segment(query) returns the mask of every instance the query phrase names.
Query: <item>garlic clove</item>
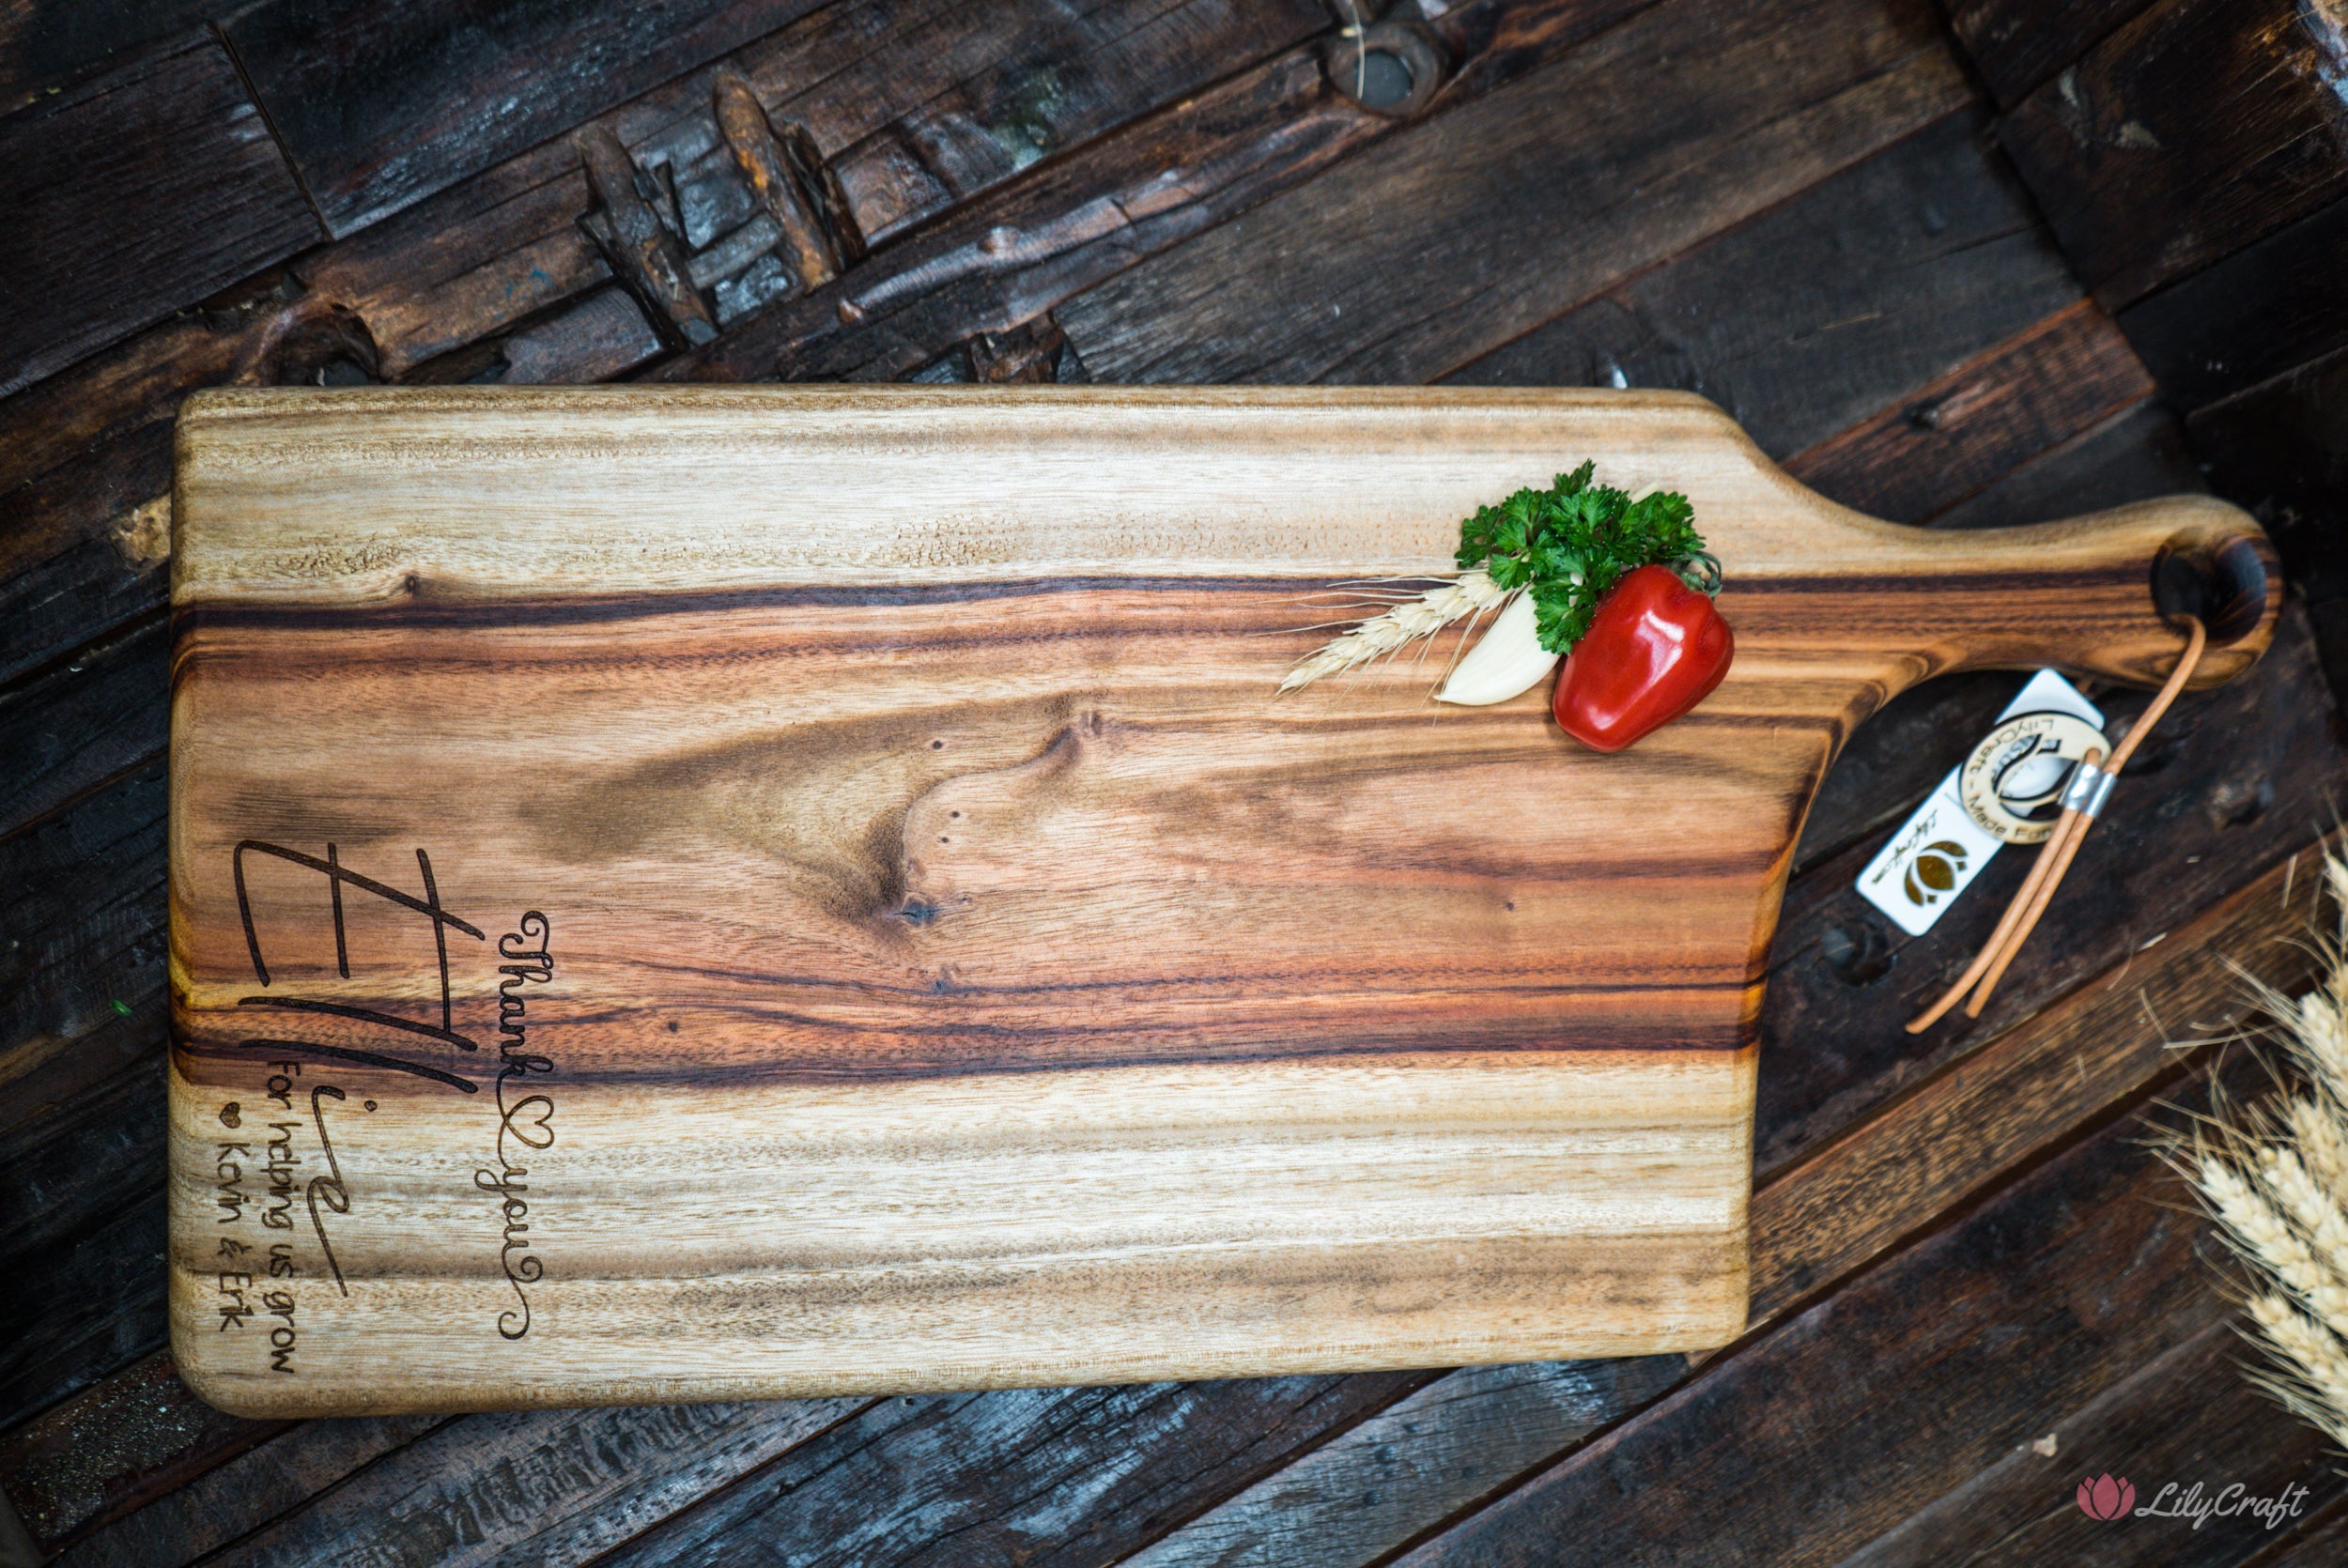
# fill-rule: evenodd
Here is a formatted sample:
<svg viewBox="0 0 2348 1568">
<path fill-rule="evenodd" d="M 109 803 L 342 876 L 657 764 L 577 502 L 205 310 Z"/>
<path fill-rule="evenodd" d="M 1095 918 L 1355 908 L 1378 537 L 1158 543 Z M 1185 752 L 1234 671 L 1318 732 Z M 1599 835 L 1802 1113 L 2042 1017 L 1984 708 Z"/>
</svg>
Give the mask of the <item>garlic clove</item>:
<svg viewBox="0 0 2348 1568">
<path fill-rule="evenodd" d="M 1555 668 L 1561 656 L 1543 648 L 1538 641 L 1534 605 L 1529 595 L 1520 592 L 1512 598 L 1454 669 L 1436 696 L 1437 700 L 1464 705 L 1487 705 L 1506 701 L 1535 686 Z"/>
</svg>

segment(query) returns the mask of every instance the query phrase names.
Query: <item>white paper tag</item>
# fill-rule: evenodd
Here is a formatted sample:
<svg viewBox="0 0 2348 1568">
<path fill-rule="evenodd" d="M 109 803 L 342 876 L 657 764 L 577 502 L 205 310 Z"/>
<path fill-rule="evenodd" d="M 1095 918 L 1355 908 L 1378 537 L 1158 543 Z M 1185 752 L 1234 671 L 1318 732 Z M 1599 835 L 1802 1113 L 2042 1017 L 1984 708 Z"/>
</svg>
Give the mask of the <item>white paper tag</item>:
<svg viewBox="0 0 2348 1568">
<path fill-rule="evenodd" d="M 1960 769 L 1954 769 L 1862 871 L 1857 884 L 1860 893 L 1912 936 L 1928 930 L 2004 844 L 1974 822 L 1960 797 Z M 2101 729 L 2102 713 L 2054 670 L 2043 670 L 2035 674 L 2000 715 L 2000 722 L 2022 713 L 2052 712 L 2076 715 Z"/>
</svg>

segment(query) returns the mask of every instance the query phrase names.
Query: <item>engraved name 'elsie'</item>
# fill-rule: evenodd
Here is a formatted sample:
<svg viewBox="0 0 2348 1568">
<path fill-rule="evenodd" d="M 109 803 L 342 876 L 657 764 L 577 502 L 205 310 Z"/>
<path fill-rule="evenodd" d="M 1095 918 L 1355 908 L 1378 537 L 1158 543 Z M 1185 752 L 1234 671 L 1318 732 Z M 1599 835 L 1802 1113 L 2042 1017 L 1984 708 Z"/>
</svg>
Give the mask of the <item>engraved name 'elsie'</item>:
<svg viewBox="0 0 2348 1568">
<path fill-rule="evenodd" d="M 544 1092 L 522 1093 L 531 1075 L 552 1072 L 552 1061 L 527 1050 L 527 986 L 550 982 L 554 972 L 548 919 L 533 910 L 520 916 L 517 930 L 500 936 L 499 1024 L 501 1063 L 494 1088 L 499 1119 L 494 1153 L 499 1167 L 476 1169 L 475 1185 L 499 1196 L 503 1228 L 500 1263 L 518 1303 L 499 1314 L 499 1333 L 509 1340 L 519 1339 L 530 1330 L 531 1311 L 526 1285 L 543 1278 L 543 1262 L 531 1247 L 525 1157 L 555 1144 L 554 1101 Z"/>
</svg>

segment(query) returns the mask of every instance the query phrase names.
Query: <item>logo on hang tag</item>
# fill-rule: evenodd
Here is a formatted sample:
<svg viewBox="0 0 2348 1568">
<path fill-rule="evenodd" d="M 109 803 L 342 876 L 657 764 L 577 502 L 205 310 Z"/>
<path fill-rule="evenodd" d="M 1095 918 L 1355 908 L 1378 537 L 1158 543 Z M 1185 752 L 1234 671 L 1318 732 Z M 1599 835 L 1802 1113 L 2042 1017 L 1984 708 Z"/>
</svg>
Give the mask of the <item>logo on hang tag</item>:
<svg viewBox="0 0 2348 1568">
<path fill-rule="evenodd" d="M 2091 747 L 2108 751 L 2100 712 L 2062 677 L 2050 670 L 2035 674 L 2000 715 L 2000 722 L 1942 781 L 1860 873 L 1858 891 L 1910 936 L 1930 929 L 2006 843 L 2038 843 L 2047 838 L 2060 813 L 2060 794 L 2074 764 Z"/>
<path fill-rule="evenodd" d="M 2006 844 L 2040 844 L 2049 838 L 2061 813 L 2061 793 L 2076 764 L 2091 754 L 2108 756 L 2111 746 L 2099 727 L 2070 712 L 2050 711 L 2019 714 L 2000 723 L 1970 753 L 1959 771 L 1958 795 L 1972 822 Z"/>
<path fill-rule="evenodd" d="M 1859 880 L 1859 891 L 1909 934 L 1920 934 L 1930 927 L 2002 846 L 2002 841 L 1975 823 L 1946 780 L 1869 864 Z"/>
</svg>

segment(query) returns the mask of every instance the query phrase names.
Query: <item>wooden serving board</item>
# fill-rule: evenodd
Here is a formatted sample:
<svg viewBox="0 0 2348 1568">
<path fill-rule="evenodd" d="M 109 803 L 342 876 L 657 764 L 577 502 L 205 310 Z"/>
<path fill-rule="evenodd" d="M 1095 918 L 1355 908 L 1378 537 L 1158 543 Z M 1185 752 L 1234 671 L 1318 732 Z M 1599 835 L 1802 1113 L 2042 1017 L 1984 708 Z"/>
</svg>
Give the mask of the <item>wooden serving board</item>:
<svg viewBox="0 0 2348 1568">
<path fill-rule="evenodd" d="M 2178 645 L 2154 591 L 2218 623 L 2201 684 L 2230 678 L 2263 650 L 2280 591 L 2256 526 L 2219 501 L 2184 498 L 2033 529 L 1939 534 L 1864 519 L 1790 482 L 1702 399 L 1642 392 L 780 388 L 202 393 L 179 423 L 172 774 L 172 1314 L 179 1372 L 216 1405 L 250 1415 L 405 1411 L 1432 1366 L 1720 1345 L 1742 1327 L 1755 1022 L 1778 899 L 1809 797 L 1848 730 L 1898 689 L 1958 667 L 2044 665 L 2137 683 L 2163 674 Z M 1275 699 L 1330 582 L 1444 571 L 1464 513 L 1588 457 L 1608 483 L 1684 489 L 1727 574 L 1735 669 L 1694 715 L 1613 758 L 1581 749 L 1548 721 L 1546 686 L 1490 710 L 1431 704 L 1432 668 L 1402 664 Z"/>
</svg>

